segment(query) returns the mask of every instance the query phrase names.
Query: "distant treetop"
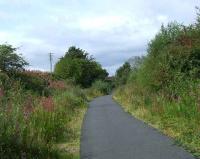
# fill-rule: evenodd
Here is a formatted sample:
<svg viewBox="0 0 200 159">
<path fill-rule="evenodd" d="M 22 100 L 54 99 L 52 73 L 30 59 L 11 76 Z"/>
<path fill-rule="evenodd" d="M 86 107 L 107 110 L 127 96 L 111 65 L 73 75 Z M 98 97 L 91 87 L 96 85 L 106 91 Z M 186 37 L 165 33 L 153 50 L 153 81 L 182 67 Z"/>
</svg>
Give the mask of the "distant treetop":
<svg viewBox="0 0 200 159">
<path fill-rule="evenodd" d="M 16 71 L 20 71 L 24 69 L 24 67 L 28 65 L 28 64 L 24 59 L 21 54 L 17 54 L 16 52 L 17 48 L 15 48 L 12 46 L 7 44 L 4 44 L 0 45 L 0 69 L 1 71 L 9 73 L 10 72 Z"/>
<path fill-rule="evenodd" d="M 73 46 L 69 48 L 64 57 L 61 58 L 57 63 L 55 67 L 55 71 L 54 72 L 57 77 L 64 79 L 69 79 L 76 83 L 77 84 L 81 85 L 83 87 L 90 87 L 94 81 L 99 80 L 104 80 L 108 75 L 107 71 L 104 69 L 103 69 L 101 65 L 97 62 L 85 51 L 79 48 Z"/>
</svg>

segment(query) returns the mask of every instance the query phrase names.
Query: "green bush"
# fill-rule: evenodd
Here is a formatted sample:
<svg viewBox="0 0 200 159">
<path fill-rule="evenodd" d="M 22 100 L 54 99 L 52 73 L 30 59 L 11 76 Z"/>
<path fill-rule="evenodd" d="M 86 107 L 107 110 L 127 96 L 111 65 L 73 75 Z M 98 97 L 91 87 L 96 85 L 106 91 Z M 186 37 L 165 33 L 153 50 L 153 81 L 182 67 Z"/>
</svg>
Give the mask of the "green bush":
<svg viewBox="0 0 200 159">
<path fill-rule="evenodd" d="M 145 87 L 149 87 L 149 89 L 157 91 L 165 89 L 168 93 L 173 94 L 173 90 L 170 89 L 172 85 L 178 81 L 191 80 L 195 80 L 200 78 L 200 57 L 199 48 L 200 44 L 198 38 L 199 40 L 199 31 L 196 25 L 193 25 L 188 27 L 181 25 L 177 23 L 171 23 L 166 27 L 162 26 L 161 31 L 156 35 L 155 39 L 152 40 L 149 45 L 147 58 L 145 60 L 138 74 L 138 81 L 142 81 L 140 83 L 145 85 Z"/>
<path fill-rule="evenodd" d="M 103 94 L 109 94 L 111 90 L 111 85 L 110 87 L 109 83 L 99 80 L 95 81 L 92 85 L 92 88 L 97 90 L 101 92 Z"/>
<path fill-rule="evenodd" d="M 46 96 L 50 95 L 50 89 L 48 88 L 49 84 L 49 81 L 46 79 L 44 79 L 38 76 L 32 76 L 28 74 L 27 74 L 24 72 L 17 72 L 12 76 L 13 80 L 21 81 L 20 82 L 21 84 L 24 89 L 27 90 L 31 91 L 36 94 L 40 95 L 44 95 Z"/>
</svg>

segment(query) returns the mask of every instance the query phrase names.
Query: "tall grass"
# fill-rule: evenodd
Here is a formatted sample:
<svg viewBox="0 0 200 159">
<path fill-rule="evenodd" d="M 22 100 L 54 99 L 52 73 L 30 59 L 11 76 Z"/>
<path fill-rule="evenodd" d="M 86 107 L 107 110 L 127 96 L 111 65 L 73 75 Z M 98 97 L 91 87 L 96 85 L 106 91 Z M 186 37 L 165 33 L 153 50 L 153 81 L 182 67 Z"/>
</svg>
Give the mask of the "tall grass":
<svg viewBox="0 0 200 159">
<path fill-rule="evenodd" d="M 200 134 L 199 136 L 200 128 L 200 107 L 199 102 L 200 92 L 198 87 L 193 88 L 189 94 L 183 93 L 178 99 L 174 100 L 169 100 L 165 95 L 161 93 L 157 94 L 142 89 L 134 85 L 129 84 L 119 88 L 115 91 L 114 98 L 120 103 L 121 103 L 125 110 L 133 115 L 138 118 L 145 121 L 155 127 L 159 129 L 166 134 L 176 139 L 177 143 L 182 145 L 196 156 L 200 156 Z"/>
<path fill-rule="evenodd" d="M 73 140 L 79 140 L 79 136 L 74 134 L 76 133 L 71 125 L 71 121 L 78 121 L 73 124 L 78 125 L 77 131 L 80 130 L 80 124 L 82 120 L 84 113 L 86 109 L 86 99 L 80 88 L 74 86 L 70 86 L 66 87 L 67 89 L 58 90 L 51 93 L 52 95 L 47 97 L 43 96 L 39 96 L 35 95 L 28 91 L 25 91 L 20 82 L 12 82 L 12 88 L 6 89 L 1 86 L 0 105 L 0 158 L 4 159 L 11 158 L 35 158 L 39 159 L 50 158 L 73 158 L 74 155 L 78 157 L 78 152 L 63 151 L 58 144 L 63 143 L 69 143 Z M 74 146 L 79 147 L 79 145 L 77 144 Z"/>
</svg>

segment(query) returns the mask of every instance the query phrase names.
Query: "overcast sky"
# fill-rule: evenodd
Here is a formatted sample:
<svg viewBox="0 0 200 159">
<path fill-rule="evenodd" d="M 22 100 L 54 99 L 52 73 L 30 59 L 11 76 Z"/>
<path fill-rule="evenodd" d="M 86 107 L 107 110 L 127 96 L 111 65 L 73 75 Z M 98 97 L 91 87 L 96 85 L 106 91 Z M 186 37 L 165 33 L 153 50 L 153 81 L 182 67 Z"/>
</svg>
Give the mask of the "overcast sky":
<svg viewBox="0 0 200 159">
<path fill-rule="evenodd" d="M 177 21 L 186 24 L 186 25 L 195 22 L 196 14 L 195 6 L 200 6 L 200 0 L 0 0 L 0 44 L 7 42 L 8 43 L 21 48 L 18 52 L 22 53 L 25 58 L 30 64 L 30 69 L 45 70 L 49 70 L 48 52 L 54 52 L 54 63 L 63 55 L 70 45 L 74 45 L 85 50 L 95 57 L 97 61 L 113 75 L 116 69 L 126 61 L 129 57 L 143 55 L 146 53 L 146 48 L 148 43 L 155 35 L 158 31 L 162 23 L 166 24 L 171 21 Z"/>
</svg>

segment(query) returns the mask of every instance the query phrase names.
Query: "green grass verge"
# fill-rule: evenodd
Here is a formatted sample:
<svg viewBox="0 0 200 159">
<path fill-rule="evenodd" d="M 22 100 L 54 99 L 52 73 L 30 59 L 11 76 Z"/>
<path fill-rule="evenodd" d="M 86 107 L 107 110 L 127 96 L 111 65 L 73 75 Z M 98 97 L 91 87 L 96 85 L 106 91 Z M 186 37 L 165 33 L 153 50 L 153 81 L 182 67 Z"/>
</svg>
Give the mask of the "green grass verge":
<svg viewBox="0 0 200 159">
<path fill-rule="evenodd" d="M 199 106 L 195 99 L 191 96 L 182 97 L 181 101 L 171 101 L 167 100 L 162 97 L 157 95 L 145 94 L 144 92 L 141 94 L 129 86 L 125 86 L 117 89 L 114 94 L 113 97 L 117 102 L 121 104 L 125 111 L 128 112 L 135 117 L 146 122 L 147 123 L 165 134 L 173 138 L 177 144 L 182 146 L 190 152 L 196 157 L 200 157 L 200 115 Z"/>
</svg>

